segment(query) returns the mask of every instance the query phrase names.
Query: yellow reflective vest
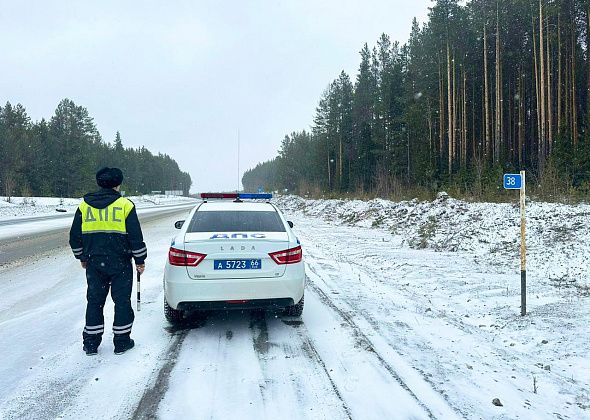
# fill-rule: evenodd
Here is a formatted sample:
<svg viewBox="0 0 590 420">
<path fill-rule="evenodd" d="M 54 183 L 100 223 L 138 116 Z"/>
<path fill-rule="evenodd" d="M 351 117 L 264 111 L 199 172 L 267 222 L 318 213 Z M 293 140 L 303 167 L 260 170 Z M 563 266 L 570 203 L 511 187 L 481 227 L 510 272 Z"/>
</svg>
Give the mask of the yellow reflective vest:
<svg viewBox="0 0 590 420">
<path fill-rule="evenodd" d="M 111 189 L 103 189 L 85 195 L 84 200 L 79 206 L 75 214 L 70 231 L 70 246 L 75 257 L 82 261 L 89 261 L 93 258 L 109 257 L 122 259 L 133 258 L 137 264 L 143 264 L 147 256 L 147 247 L 143 239 L 141 228 L 133 202 Z"/>
<path fill-rule="evenodd" d="M 84 201 L 80 204 L 79 209 L 82 216 L 82 221 L 81 226 L 82 234 L 105 233 L 110 233 L 127 234 L 126 225 L 126 221 L 127 217 L 133 209 L 134 205 L 130 200 L 124 197 L 121 197 L 105 208 L 101 209 L 93 208 Z"/>
</svg>

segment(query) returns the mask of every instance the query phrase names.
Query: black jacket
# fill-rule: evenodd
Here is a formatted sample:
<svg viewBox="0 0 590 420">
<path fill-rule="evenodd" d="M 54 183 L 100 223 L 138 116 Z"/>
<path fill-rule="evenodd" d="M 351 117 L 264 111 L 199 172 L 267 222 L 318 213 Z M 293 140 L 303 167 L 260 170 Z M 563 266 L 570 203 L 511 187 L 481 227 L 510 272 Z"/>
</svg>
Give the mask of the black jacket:
<svg viewBox="0 0 590 420">
<path fill-rule="evenodd" d="M 114 233 L 104 233 L 82 234 L 82 214 L 80 208 L 76 211 L 70 232 L 70 238 L 69 243 L 76 258 L 82 261 L 86 261 L 92 257 L 115 257 L 128 259 L 133 257 L 136 264 L 143 264 L 147 256 L 147 248 L 144 242 L 142 233 L 135 207 L 135 205 L 125 220 L 126 234 Z M 119 193 L 112 189 L 103 189 L 85 195 L 84 200 L 88 205 L 96 209 L 104 209 L 121 197 Z"/>
</svg>

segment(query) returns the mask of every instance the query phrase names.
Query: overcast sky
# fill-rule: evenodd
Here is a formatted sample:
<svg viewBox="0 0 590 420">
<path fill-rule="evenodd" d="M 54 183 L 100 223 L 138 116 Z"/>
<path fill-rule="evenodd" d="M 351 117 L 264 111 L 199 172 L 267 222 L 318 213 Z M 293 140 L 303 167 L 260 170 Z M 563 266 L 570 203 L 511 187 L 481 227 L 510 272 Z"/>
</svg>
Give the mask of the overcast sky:
<svg viewBox="0 0 590 420">
<path fill-rule="evenodd" d="M 3 1 L 0 10 L 0 98 L 2 102 L 23 103 L 33 120 L 51 116 L 60 100 L 66 97 L 88 109 L 104 139 L 112 143 L 117 129 L 121 132 L 124 145 L 135 147 L 144 145 L 152 151 L 170 154 L 193 179 L 192 191 L 233 190 L 238 185 L 237 138 L 239 129 L 241 142 L 240 173 L 275 156 L 284 134 L 309 128 L 320 94 L 343 69 L 354 79 L 359 63 L 359 51 L 366 41 L 371 47 L 383 31 L 402 43 L 407 40 L 413 16 L 425 22 L 431 0 L 388 0 L 196 1 L 101 1 L 96 2 L 74 1 Z"/>
</svg>

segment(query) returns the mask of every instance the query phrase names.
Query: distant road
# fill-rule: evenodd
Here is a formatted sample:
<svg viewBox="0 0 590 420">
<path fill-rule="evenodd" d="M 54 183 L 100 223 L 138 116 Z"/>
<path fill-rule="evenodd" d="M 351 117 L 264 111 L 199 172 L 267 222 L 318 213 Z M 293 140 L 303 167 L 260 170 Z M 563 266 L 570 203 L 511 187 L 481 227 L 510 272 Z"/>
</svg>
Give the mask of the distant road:
<svg viewBox="0 0 590 420">
<path fill-rule="evenodd" d="M 57 213 L 54 214 L 39 216 L 20 217 L 0 220 L 0 226 L 5 225 L 13 225 L 22 223 L 51 220 L 66 218 L 73 218 L 73 213 Z M 187 207 L 194 206 L 197 202 L 189 204 L 185 203 L 179 204 L 162 205 L 158 205 L 143 207 L 137 207 L 138 215 L 142 210 L 153 209 L 177 208 L 182 207 Z"/>
<path fill-rule="evenodd" d="M 13 263 L 26 258 L 36 257 L 53 250 L 68 246 L 69 234 L 69 225 L 66 226 L 61 225 L 53 227 L 48 226 L 48 228 L 39 232 L 29 233 L 8 238 L 0 239 L 0 267 Z M 150 207 L 138 208 L 138 217 L 143 224 L 148 224 L 171 215 L 187 213 L 195 204 L 183 204 L 179 205 L 166 205 Z M 14 220 L 6 220 L 0 221 L 0 225 L 12 225 L 32 223 L 39 221 L 61 219 L 66 218 L 73 219 L 73 213 L 63 214 L 22 218 Z"/>
</svg>

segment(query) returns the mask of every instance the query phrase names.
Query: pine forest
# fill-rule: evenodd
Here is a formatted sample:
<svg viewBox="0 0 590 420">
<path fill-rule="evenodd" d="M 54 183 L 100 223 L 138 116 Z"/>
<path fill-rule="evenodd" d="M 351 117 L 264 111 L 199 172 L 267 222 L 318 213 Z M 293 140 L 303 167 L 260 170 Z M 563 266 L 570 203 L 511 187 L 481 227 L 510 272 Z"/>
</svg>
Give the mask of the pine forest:
<svg viewBox="0 0 590 420">
<path fill-rule="evenodd" d="M 124 182 L 121 188 L 128 194 L 170 190 L 183 190 L 187 195 L 191 185 L 190 174 L 181 171 L 175 161 L 165 154 L 154 155 L 144 147 L 136 149 L 123 147 L 121 136 L 117 131 L 113 144 L 104 142 L 87 110 L 68 99 L 64 99 L 59 104 L 54 114 L 49 121 L 44 119 L 33 123 L 21 104 L 15 106 L 8 103 L 0 109 L 0 194 L 9 197 L 14 195 L 27 196 L 52 196 L 75 197 L 96 189 L 95 172 L 103 166 L 118 167 L 124 172 Z"/>
<path fill-rule="evenodd" d="M 321 95 L 310 129 L 292 133 L 284 137 L 277 158 L 260 164 L 243 175 L 245 190 L 284 190 L 301 193 L 372 194 L 390 196 L 409 191 L 435 192 L 443 188 L 479 198 L 497 192 L 501 184 L 501 173 L 524 170 L 533 190 L 548 197 L 570 194 L 588 195 L 590 188 L 590 61 L 588 53 L 590 42 L 590 1 L 558 0 L 436 0 L 431 6 L 427 22 L 420 26 L 414 19 L 408 43 L 402 45 L 383 33 L 372 48 L 366 43 L 360 51 L 360 64 L 354 80 L 343 71 Z"/>
</svg>

